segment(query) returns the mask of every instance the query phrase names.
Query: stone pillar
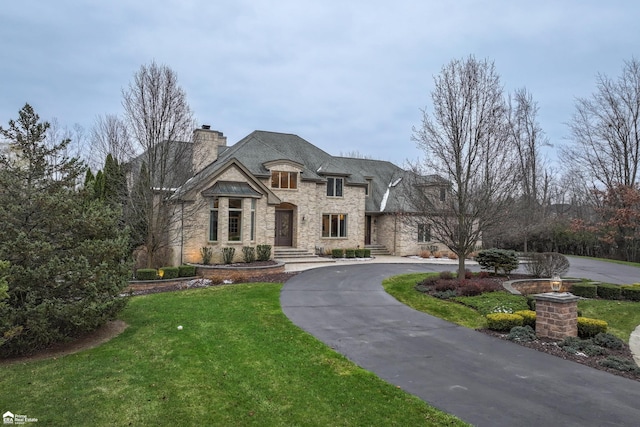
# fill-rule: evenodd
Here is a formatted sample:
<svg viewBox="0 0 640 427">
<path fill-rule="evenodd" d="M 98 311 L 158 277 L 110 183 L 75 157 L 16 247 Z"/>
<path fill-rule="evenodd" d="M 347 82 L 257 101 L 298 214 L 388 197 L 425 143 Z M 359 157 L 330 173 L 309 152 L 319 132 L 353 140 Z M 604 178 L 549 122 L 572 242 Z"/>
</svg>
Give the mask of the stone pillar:
<svg viewBox="0 0 640 427">
<path fill-rule="evenodd" d="M 577 302 L 580 298 L 568 292 L 558 293 L 550 292 L 541 294 L 534 295 L 536 302 L 536 334 L 540 337 L 545 337 L 560 340 L 570 336 L 577 336 Z"/>
</svg>

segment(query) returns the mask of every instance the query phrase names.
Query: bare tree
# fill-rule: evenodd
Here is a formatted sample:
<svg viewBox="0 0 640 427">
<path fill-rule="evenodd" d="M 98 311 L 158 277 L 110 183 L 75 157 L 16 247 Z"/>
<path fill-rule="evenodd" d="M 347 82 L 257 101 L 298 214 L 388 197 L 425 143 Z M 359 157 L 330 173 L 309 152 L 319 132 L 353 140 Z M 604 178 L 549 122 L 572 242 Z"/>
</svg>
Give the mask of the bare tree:
<svg viewBox="0 0 640 427">
<path fill-rule="evenodd" d="M 459 257 L 458 272 L 463 278 L 465 267 L 465 259 L 476 247 L 482 236 L 482 231 L 493 225 L 506 214 L 506 206 L 513 189 L 511 150 L 508 146 L 507 111 L 499 77 L 492 62 L 476 60 L 473 56 L 463 60 L 454 60 L 444 67 L 435 79 L 435 88 L 432 93 L 433 114 L 423 111 L 422 127 L 413 127 L 413 139 L 425 153 L 425 167 L 446 179 L 450 184 L 450 196 L 436 199 L 424 191 L 415 191 L 412 199 L 418 210 L 431 221 L 434 234 Z"/>
<path fill-rule="evenodd" d="M 194 128 L 194 119 L 183 89 L 179 86 L 176 73 L 167 66 L 162 66 L 153 62 L 148 65 L 142 65 L 127 88 L 123 90 L 123 104 L 126 124 L 135 148 L 142 153 L 130 163 L 130 173 L 139 184 L 133 186 L 130 201 L 131 216 L 137 218 L 147 255 L 147 266 L 164 262 L 163 252 L 169 244 L 167 238 L 173 206 L 167 199 L 174 189 L 185 181 L 191 174 L 191 132 Z"/>
<path fill-rule="evenodd" d="M 528 252 L 528 239 L 530 234 L 543 223 L 550 195 L 551 175 L 550 171 L 544 164 L 541 148 L 550 145 L 544 133 L 537 120 L 538 107 L 531 94 L 524 88 L 515 91 L 509 101 L 508 115 L 509 121 L 508 127 L 515 151 L 517 166 L 514 172 L 517 180 L 519 198 L 513 219 L 516 225 L 515 229 L 523 240 L 524 252 Z"/>
<path fill-rule="evenodd" d="M 576 165 L 585 172 L 593 187 L 608 189 L 614 188 L 619 185 L 630 186 L 638 182 L 638 169 L 640 161 L 640 61 L 633 59 L 624 63 L 621 76 L 615 80 L 598 73 L 596 80 L 597 90 L 588 98 L 580 98 L 576 100 L 575 112 L 569 125 L 571 132 L 571 145 L 563 149 L 562 155 L 565 162 Z"/>
<path fill-rule="evenodd" d="M 121 165 L 130 160 L 137 154 L 125 122 L 116 115 L 109 114 L 97 117 L 91 131 L 90 139 L 91 153 L 91 165 L 96 169 L 102 165 L 109 154 Z"/>
</svg>

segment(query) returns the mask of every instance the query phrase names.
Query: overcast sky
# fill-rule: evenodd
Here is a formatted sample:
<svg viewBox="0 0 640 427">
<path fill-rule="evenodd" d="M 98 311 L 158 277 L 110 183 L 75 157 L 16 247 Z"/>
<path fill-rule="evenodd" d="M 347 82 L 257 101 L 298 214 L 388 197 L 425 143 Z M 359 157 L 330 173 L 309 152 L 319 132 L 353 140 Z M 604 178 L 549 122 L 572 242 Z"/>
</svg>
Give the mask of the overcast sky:
<svg viewBox="0 0 640 427">
<path fill-rule="evenodd" d="M 298 134 L 334 156 L 354 151 L 401 165 L 422 155 L 411 140 L 412 126 L 420 125 L 421 107 L 429 109 L 434 77 L 448 61 L 468 57 L 493 60 L 507 92 L 526 86 L 539 105 L 539 122 L 556 148 L 565 143 L 576 97 L 589 97 L 594 91 L 597 72 L 617 78 L 625 61 L 637 56 L 640 45 L 640 1 L 452 1 L 384 0 L 349 1 L 319 0 L 171 0 L 49 1 L 3 1 L 0 10 L 0 38 L 3 47 L 0 63 L 0 125 L 5 126 L 28 101 L 44 121 L 56 118 L 60 124 L 70 127 L 77 123 L 89 131 L 98 115 L 122 113 L 121 92 L 141 65 L 154 60 L 175 70 L 198 122 L 225 133 L 230 145 L 256 129 Z"/>
</svg>

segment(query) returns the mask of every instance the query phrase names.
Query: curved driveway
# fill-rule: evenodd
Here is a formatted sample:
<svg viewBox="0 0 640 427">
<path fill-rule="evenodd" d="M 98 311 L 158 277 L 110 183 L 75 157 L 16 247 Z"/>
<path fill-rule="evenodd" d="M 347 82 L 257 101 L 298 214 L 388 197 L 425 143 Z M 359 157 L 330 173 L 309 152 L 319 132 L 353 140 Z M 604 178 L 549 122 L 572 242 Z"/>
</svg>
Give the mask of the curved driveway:
<svg viewBox="0 0 640 427">
<path fill-rule="evenodd" d="M 381 283 L 384 278 L 402 273 L 445 270 L 452 267 L 423 264 L 382 264 L 364 263 L 357 265 L 335 265 L 304 271 L 285 283 L 281 296 L 281 304 L 284 312 L 293 322 L 365 369 L 417 396 L 434 406 L 477 426 L 631 426 L 640 423 L 640 383 L 577 364 L 458 326 L 412 309 L 400 303 L 383 290 Z"/>
</svg>

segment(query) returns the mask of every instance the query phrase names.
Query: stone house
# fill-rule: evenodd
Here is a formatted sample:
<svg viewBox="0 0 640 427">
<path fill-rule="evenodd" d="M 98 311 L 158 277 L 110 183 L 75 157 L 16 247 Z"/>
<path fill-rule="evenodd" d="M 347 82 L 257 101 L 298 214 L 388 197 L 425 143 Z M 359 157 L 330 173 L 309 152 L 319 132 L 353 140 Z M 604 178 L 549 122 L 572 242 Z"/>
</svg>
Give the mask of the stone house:
<svg viewBox="0 0 640 427">
<path fill-rule="evenodd" d="M 201 247 L 213 248 L 213 262 L 221 262 L 221 248 L 235 246 L 236 260 L 242 259 L 241 247 L 267 244 L 276 248 L 294 248 L 310 254 L 329 251 L 335 248 L 361 248 L 373 245 L 386 248 L 389 253 L 402 256 L 418 254 L 422 250 L 434 247 L 445 248 L 434 240 L 427 221 L 404 221 L 411 210 L 406 190 L 411 173 L 387 161 L 332 156 L 297 135 L 256 130 L 230 147 L 222 133 L 205 126 L 194 131 L 192 170 L 197 172 L 172 194 L 174 219 L 169 238 L 174 265 L 186 262 L 201 263 Z M 441 177 L 420 177 L 428 191 L 441 198 L 446 197 L 448 185 Z"/>
</svg>

